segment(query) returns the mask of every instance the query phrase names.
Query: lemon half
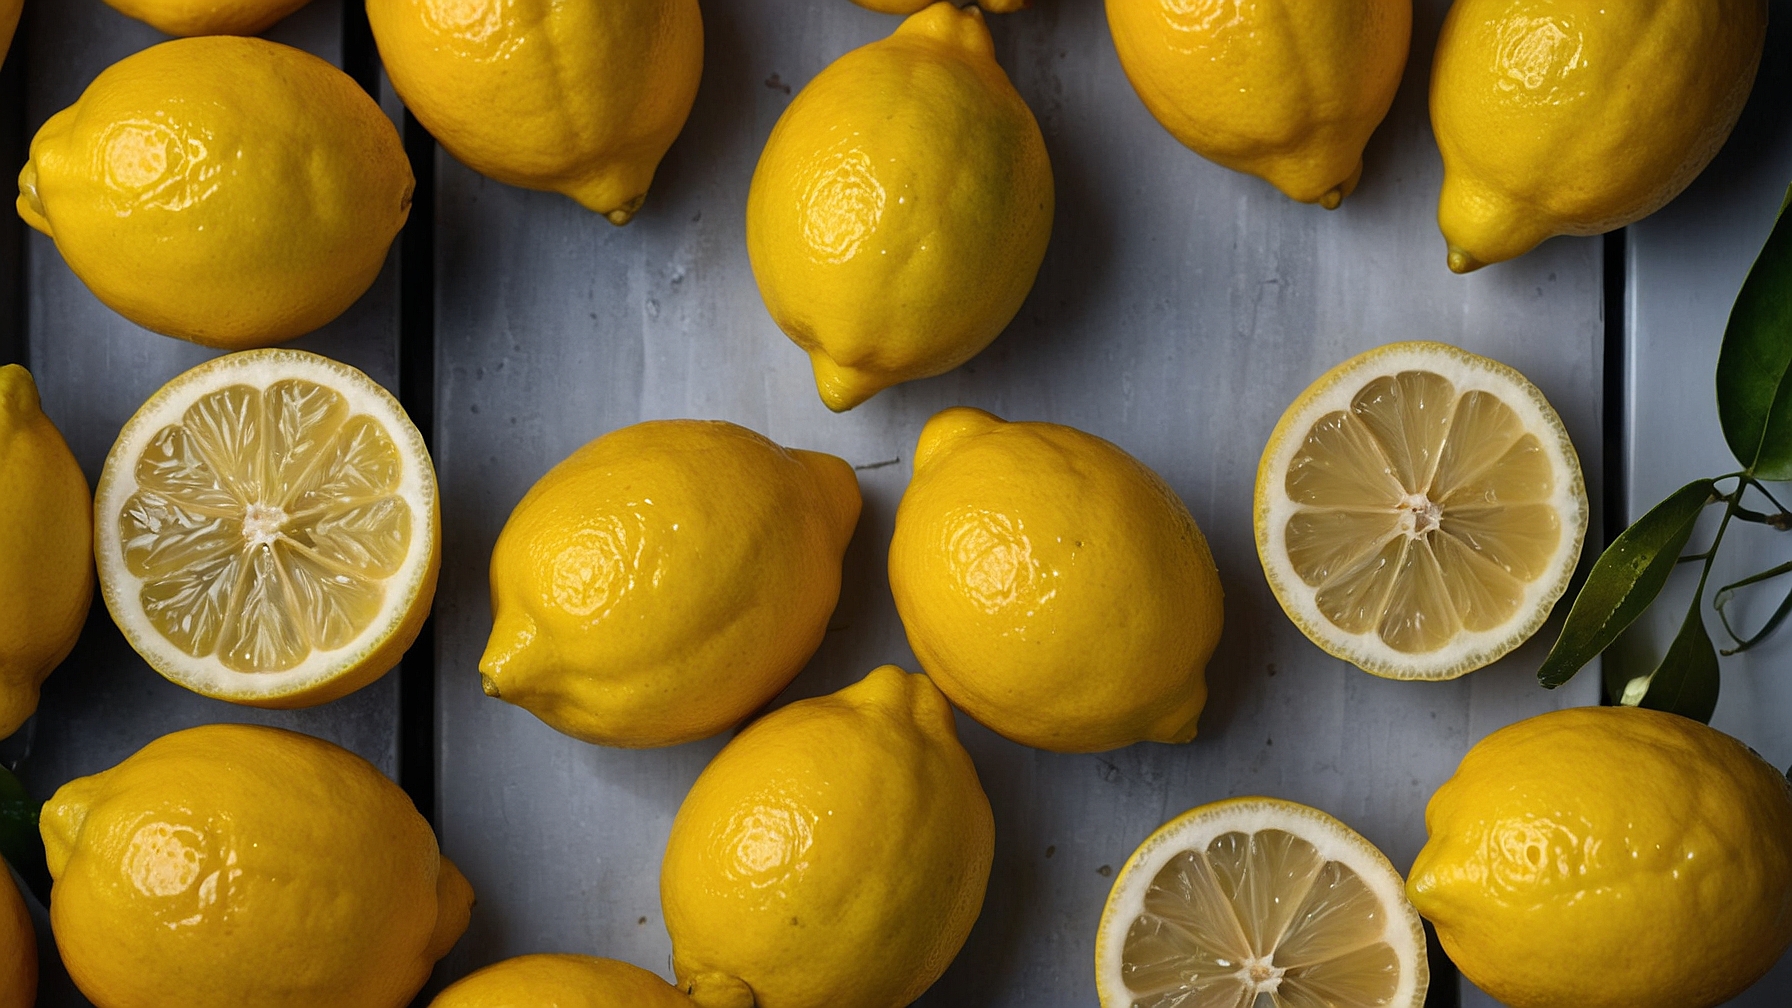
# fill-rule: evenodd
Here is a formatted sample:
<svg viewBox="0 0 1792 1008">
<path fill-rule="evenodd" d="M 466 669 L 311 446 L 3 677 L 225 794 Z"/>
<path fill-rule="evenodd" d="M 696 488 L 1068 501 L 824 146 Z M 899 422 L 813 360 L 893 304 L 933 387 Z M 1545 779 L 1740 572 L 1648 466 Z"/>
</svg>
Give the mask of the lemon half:
<svg viewBox="0 0 1792 1008">
<path fill-rule="evenodd" d="M 96 550 L 102 592 L 114 619 L 134 648 L 166 678 L 203 694 L 255 706 L 289 708 L 325 702 L 367 685 L 394 665 L 416 637 L 432 601 L 439 560 L 439 507 L 435 475 L 421 436 L 396 400 L 362 372 L 315 354 L 284 349 L 243 352 L 215 359 L 171 380 L 126 423 L 106 461 L 96 499 Z"/>
<path fill-rule="evenodd" d="M 1374 674 L 1401 679 L 1450 679 L 1499 659 L 1535 632 L 1568 585 L 1584 540 L 1589 509 L 1577 454 L 1560 419 L 1539 390 L 1519 373 L 1501 363 L 1437 342 L 1389 344 L 1345 361 L 1312 384 L 1283 414 L 1261 459 L 1255 493 L 1255 529 L 1259 555 L 1271 587 L 1288 616 L 1321 648 Z"/>
<path fill-rule="evenodd" d="M 1429 976 L 1420 917 L 1405 897 L 1401 877 L 1379 850 L 1344 824 L 1321 811 L 1279 799 L 1252 797 L 1221 801 L 1193 809 L 1160 828 L 1135 851 L 1116 879 L 1103 913 L 1096 941 L 1097 986 L 1102 1008 L 1418 1008 L 1425 1000 Z"/>
</svg>

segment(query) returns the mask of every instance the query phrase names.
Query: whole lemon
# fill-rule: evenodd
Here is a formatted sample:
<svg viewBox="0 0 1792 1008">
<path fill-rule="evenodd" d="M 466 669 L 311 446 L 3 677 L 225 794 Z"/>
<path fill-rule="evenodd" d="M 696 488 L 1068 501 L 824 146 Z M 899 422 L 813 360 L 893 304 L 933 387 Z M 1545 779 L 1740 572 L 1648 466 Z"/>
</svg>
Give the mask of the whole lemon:
<svg viewBox="0 0 1792 1008">
<path fill-rule="evenodd" d="M 1054 196 L 1051 167 L 1037 122 L 998 64 L 981 12 L 941 1 L 906 19 L 890 37 L 850 52 L 826 68 L 799 92 L 774 127 L 754 174 L 748 197 L 746 230 L 749 258 L 763 299 L 776 325 L 810 355 L 821 400 L 832 410 L 848 410 L 893 384 L 948 372 L 980 352 L 1008 325 L 1031 289 L 1050 236 Z"/>
<path fill-rule="evenodd" d="M 1355 188 L 1363 171 L 1363 148 L 1393 102 L 1407 60 L 1412 18 L 1411 0 L 1362 0 L 1342 4 L 1324 0 L 1262 0 L 1247 4 L 1191 4 L 1181 0 L 1106 0 L 1107 18 L 1122 68 L 1149 111 L 1179 141 L 1217 164 L 1265 179 L 1294 200 L 1336 208 Z"/>
<path fill-rule="evenodd" d="M 950 965 L 979 914 L 993 857 L 993 815 L 971 759 L 957 739 L 951 706 L 927 678 L 886 665 L 838 693 L 793 703 L 752 724 L 724 748 L 700 775 L 674 819 L 661 874 L 661 897 L 678 979 L 702 1008 L 902 1008 L 920 996 Z"/>
<path fill-rule="evenodd" d="M 726 422 L 674 420 L 639 423 L 596 439 L 553 468 L 520 501 L 497 540 L 490 565 L 494 626 L 480 666 L 486 694 L 520 705 L 564 734 L 597 744 L 630 747 L 665 746 L 704 738 L 740 722 L 781 692 L 819 647 L 838 598 L 843 554 L 856 524 L 862 500 L 851 466 L 832 455 L 783 448 L 750 430 Z"/>
<path fill-rule="evenodd" d="M 446 3 L 439 0 L 367 0 L 367 12 L 385 68 L 403 102 L 446 150 L 472 169 L 505 184 L 563 193 L 617 225 L 626 224 L 641 207 L 658 164 L 684 124 L 696 94 L 703 62 L 703 29 L 697 0 L 508 0 L 504 2 Z"/>
<path fill-rule="evenodd" d="M 0 865 L 0 1008 L 32 1008 L 36 999 L 38 972 L 36 935 L 28 910 L 10 872 Z"/>
<path fill-rule="evenodd" d="M 1431 119 L 1445 166 L 1438 215 L 1452 271 L 1462 273 L 1521 255 L 1552 235 L 1597 235 L 1642 219 L 1672 200 L 1699 174 L 1727 139 L 1751 90 L 1765 40 L 1768 0 L 1530 0 L 1460 0 L 1451 6 L 1437 43 L 1431 87 Z"/>
<path fill-rule="evenodd" d="M 1222 589 L 1206 541 L 1182 501 L 1155 473 L 1115 445 L 1074 428 L 1044 423 L 1009 423 L 979 410 L 954 407 L 928 421 L 915 448 L 914 475 L 898 509 L 889 557 L 890 585 L 912 649 L 933 681 L 967 714 L 1013 741 L 1060 752 L 1098 752 L 1142 741 L 1185 742 L 1194 737 L 1207 692 L 1203 673 L 1223 626 Z"/>
<path fill-rule="evenodd" d="M 431 1008 L 650 1008 L 694 1008 L 691 999 L 650 971 L 617 960 L 567 954 L 536 954 L 511 958 L 480 970 L 451 985 L 431 1002 Z"/>
<path fill-rule="evenodd" d="M 1407 882 L 1411 901 L 1435 926 L 1446 953 L 1477 986 L 1512 1008 L 1710 1008 L 1743 991 L 1770 968 L 1792 940 L 1792 792 L 1785 777 L 1736 740 L 1701 724 L 1667 713 L 1627 707 L 1590 707 L 1544 714 L 1497 731 L 1473 747 L 1426 807 L 1427 840 Z"/>
<path fill-rule="evenodd" d="M 406 1004 L 468 924 L 473 891 L 452 863 L 441 857 L 429 826 L 401 790 L 360 757 L 326 741 L 271 727 L 229 724 L 194 727 L 159 738 L 108 771 L 68 782 L 45 805 L 40 823 L 53 886 L 50 918 L 61 956 L 77 986 L 99 1008 L 178 1005 L 188 1008 L 395 1008 Z"/>
<path fill-rule="evenodd" d="M 0 738 L 12 734 L 37 708 L 40 684 L 73 649 L 85 621 L 94 591 L 92 503 L 86 478 L 56 427 L 42 412 L 37 390 L 29 373 L 19 365 L 0 366 L 0 625 L 6 628 L 0 635 Z"/>
<path fill-rule="evenodd" d="M 256 35 L 306 5 L 309 0 L 105 0 L 109 5 L 128 16 L 142 21 L 167 34 L 177 36 L 229 35 Z"/>
<path fill-rule="evenodd" d="M 144 328 L 217 348 L 238 349 L 281 342 L 317 329 L 344 311 L 373 283 L 409 210 L 414 179 L 396 130 L 372 99 L 347 75 L 316 56 L 260 39 L 218 36 L 175 40 L 138 52 L 103 71 L 74 104 L 48 119 L 31 144 L 31 158 L 19 175 L 18 212 L 28 224 L 53 238 L 72 271 L 107 305 Z"/>
</svg>

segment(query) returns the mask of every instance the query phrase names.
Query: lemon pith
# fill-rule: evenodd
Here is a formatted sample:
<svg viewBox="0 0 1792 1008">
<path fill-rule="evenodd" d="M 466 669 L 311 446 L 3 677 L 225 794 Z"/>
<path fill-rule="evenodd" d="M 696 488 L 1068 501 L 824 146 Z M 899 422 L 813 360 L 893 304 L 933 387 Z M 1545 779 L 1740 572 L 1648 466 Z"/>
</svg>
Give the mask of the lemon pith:
<svg viewBox="0 0 1792 1008">
<path fill-rule="evenodd" d="M 691 999 L 655 974 L 622 961 L 569 954 L 532 954 L 508 959 L 474 972 L 445 989 L 431 1003 L 429 1008 L 532 1008 L 539 1005 L 555 1008 L 694 1008 Z"/>
<path fill-rule="evenodd" d="M 352 692 L 390 669 L 417 635 L 432 599 L 439 558 L 439 509 L 434 473 L 420 435 L 391 396 L 356 369 L 301 351 L 264 350 L 220 357 L 173 380 L 138 410 L 109 454 L 98 492 L 95 533 L 104 598 L 127 639 L 160 673 L 207 695 L 263 706 L 308 706 Z"/>
<path fill-rule="evenodd" d="M 256 35 L 306 5 L 308 0 L 175 0 L 105 0 L 108 4 L 126 15 L 144 22 L 167 34 L 177 36 L 229 35 Z"/>
<path fill-rule="evenodd" d="M 1373 673 L 1394 678 L 1449 679 L 1494 661 L 1533 634 L 1567 586 L 1584 538 L 1588 507 L 1577 455 L 1559 419 L 1536 387 L 1506 366 L 1441 343 L 1394 343 L 1348 360 L 1317 380 L 1286 410 L 1263 453 L 1256 484 L 1255 527 L 1259 555 L 1278 602 L 1308 637 L 1330 653 Z"/>
</svg>

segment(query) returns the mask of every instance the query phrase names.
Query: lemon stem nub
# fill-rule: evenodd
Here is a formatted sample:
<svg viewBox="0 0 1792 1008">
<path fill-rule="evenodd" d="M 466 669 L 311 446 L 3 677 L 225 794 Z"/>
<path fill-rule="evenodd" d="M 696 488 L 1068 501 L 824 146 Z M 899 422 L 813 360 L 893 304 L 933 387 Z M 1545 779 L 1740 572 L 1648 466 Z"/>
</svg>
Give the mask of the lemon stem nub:
<svg viewBox="0 0 1792 1008">
<path fill-rule="evenodd" d="M 693 978 L 686 992 L 700 1008 L 756 1008 L 756 1000 L 750 987 L 737 977 L 719 973 L 704 973 Z"/>
</svg>

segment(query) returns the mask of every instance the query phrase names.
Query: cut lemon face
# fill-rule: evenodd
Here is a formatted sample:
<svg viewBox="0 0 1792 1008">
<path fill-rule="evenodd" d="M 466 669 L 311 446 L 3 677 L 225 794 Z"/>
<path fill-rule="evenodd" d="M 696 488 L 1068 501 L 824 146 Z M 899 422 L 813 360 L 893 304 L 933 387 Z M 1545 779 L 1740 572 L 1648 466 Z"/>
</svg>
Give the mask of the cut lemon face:
<svg viewBox="0 0 1792 1008">
<path fill-rule="evenodd" d="M 366 685 L 394 666 L 414 640 L 430 608 L 439 562 L 439 505 L 435 474 L 421 436 L 397 402 L 365 373 L 311 353 L 273 348 L 219 357 L 172 380 L 145 403 L 125 426 L 106 461 L 96 496 L 96 549 L 102 593 L 115 621 L 135 649 L 166 678 L 205 695 L 255 706 L 289 708 L 323 703 Z"/>
<path fill-rule="evenodd" d="M 1566 588 L 1583 544 L 1589 510 L 1577 454 L 1557 414 L 1534 384 L 1503 364 L 1437 342 L 1390 344 L 1345 361 L 1312 384 L 1285 412 L 1262 455 L 1255 491 L 1255 530 L 1259 556 L 1273 591 L 1290 618 L 1321 648 L 1372 673 L 1398 679 L 1451 679 L 1497 660 L 1535 633 Z"/>
<path fill-rule="evenodd" d="M 1254 797 L 1222 801 L 1195 808 L 1161 827 L 1135 851 L 1116 879 L 1103 913 L 1096 941 L 1097 986 L 1102 1008 L 1420 1008 L 1429 984 L 1421 919 L 1405 897 L 1402 877 L 1374 846 L 1339 821 L 1316 809 L 1277 799 Z"/>
</svg>

